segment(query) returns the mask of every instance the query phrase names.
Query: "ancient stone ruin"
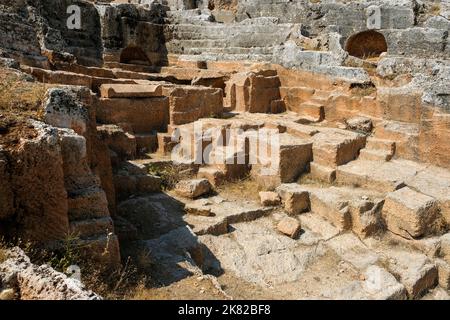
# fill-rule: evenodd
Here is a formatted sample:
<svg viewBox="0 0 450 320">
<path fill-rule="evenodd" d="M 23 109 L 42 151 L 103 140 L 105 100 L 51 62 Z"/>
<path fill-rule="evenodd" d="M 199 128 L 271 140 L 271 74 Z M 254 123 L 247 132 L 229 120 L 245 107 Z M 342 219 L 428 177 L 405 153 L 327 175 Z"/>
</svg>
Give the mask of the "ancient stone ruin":
<svg viewBox="0 0 450 320">
<path fill-rule="evenodd" d="M 82 285 L 84 269 L 81 265 L 81 282 L 31 260 L 17 247 L 27 243 L 49 252 L 65 251 L 68 237 L 81 259 L 106 270 L 120 270 L 141 251 L 152 263 L 145 272 L 158 284 L 144 289 L 150 297 L 206 299 L 450 299 L 450 0 L 367 0 L 361 1 L 317 0 L 129 0 L 107 1 L 67 0 L 0 0 L 0 236 L 6 247 L 0 250 L 0 299 L 101 299 Z"/>
</svg>

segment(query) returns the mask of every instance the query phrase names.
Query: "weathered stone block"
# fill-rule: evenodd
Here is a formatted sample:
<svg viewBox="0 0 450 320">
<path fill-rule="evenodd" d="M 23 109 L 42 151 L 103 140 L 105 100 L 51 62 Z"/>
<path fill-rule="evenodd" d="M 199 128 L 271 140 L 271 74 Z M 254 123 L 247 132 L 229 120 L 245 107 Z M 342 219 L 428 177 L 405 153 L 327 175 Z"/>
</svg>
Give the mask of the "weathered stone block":
<svg viewBox="0 0 450 320">
<path fill-rule="evenodd" d="M 259 145 L 259 148 L 268 148 L 267 152 L 259 153 L 255 151 L 250 151 L 250 156 L 256 156 L 257 160 L 252 166 L 252 175 L 256 178 L 259 183 L 268 187 L 275 187 L 282 183 L 290 183 L 295 181 L 307 169 L 308 165 L 312 159 L 312 143 L 310 142 L 286 133 L 279 135 L 279 139 L 274 141 L 265 141 Z"/>
<path fill-rule="evenodd" d="M 321 165 L 311 161 L 310 165 L 311 177 L 316 180 L 321 181 L 328 183 L 333 183 L 336 179 L 336 169 Z"/>
<path fill-rule="evenodd" d="M 268 113 L 271 111 L 272 101 L 276 101 L 281 99 L 280 90 L 281 83 L 275 71 L 267 70 L 265 71 L 240 73 L 233 75 L 227 84 L 227 96 L 229 96 L 228 101 L 231 109 L 239 111 L 245 111 L 253 113 Z"/>
<path fill-rule="evenodd" d="M 342 130 L 336 130 L 327 130 L 319 133 L 313 136 L 314 143 L 313 146 L 313 154 L 314 162 L 321 165 L 333 168 L 347 163 L 352 160 L 356 159 L 359 153 L 359 150 L 365 146 L 365 137 L 362 135 Z"/>
<path fill-rule="evenodd" d="M 197 180 L 185 180 L 178 183 L 175 188 L 176 193 L 184 197 L 190 198 L 194 199 L 209 193 L 211 192 L 211 185 L 207 179 L 201 179 Z"/>
<path fill-rule="evenodd" d="M 344 198 L 338 191 L 334 192 L 333 193 L 333 189 L 315 189 L 310 191 L 311 211 L 322 216 L 323 217 L 341 230 L 349 230 L 351 227 L 351 215 L 349 205 L 349 201 Z"/>
<path fill-rule="evenodd" d="M 296 219 L 291 217 L 286 217 L 281 220 L 277 226 L 278 231 L 292 238 L 292 239 L 296 239 L 298 236 L 301 230 L 301 226 L 300 222 Z"/>
<path fill-rule="evenodd" d="M 165 97 L 157 97 L 155 98 L 129 99 L 122 98 L 114 99 L 99 99 L 97 109 L 97 121 L 104 124 L 118 124 L 125 123 L 129 124 L 135 133 L 149 133 L 155 130 L 162 132 L 166 132 L 169 119 L 169 99 Z"/>
<path fill-rule="evenodd" d="M 14 201 L 21 205 L 17 208 L 16 213 L 20 220 L 20 227 L 17 234 L 25 241 L 39 241 L 44 243 L 49 241 L 65 239 L 69 230 L 67 193 L 65 188 L 62 155 L 58 137 L 58 133 L 56 129 L 39 122 L 32 122 L 36 132 L 36 137 L 31 139 L 22 139 L 20 144 L 10 155 L 11 187 L 16 196 Z"/>
<path fill-rule="evenodd" d="M 400 281 L 406 288 L 409 298 L 415 299 L 420 297 L 430 289 L 434 287 L 438 282 L 438 271 L 435 265 L 431 263 L 425 255 L 403 251 L 390 251 L 386 253 L 389 258 L 389 263 L 388 267 L 389 271 L 398 277 Z"/>
<path fill-rule="evenodd" d="M 310 208 L 310 203 L 309 192 L 300 186 L 296 184 L 283 184 L 276 189 L 282 200 L 285 209 L 288 213 L 292 215 L 296 215 L 308 211 Z"/>
<path fill-rule="evenodd" d="M 110 98 L 108 99 L 117 98 L 142 98 L 161 97 L 163 96 L 162 92 L 163 92 L 161 85 L 151 85 L 129 84 L 103 84 L 100 88 L 100 96 L 103 98 Z"/>
<path fill-rule="evenodd" d="M 389 230 L 406 238 L 419 238 L 426 235 L 432 234 L 440 229 L 441 223 L 437 201 L 433 198 L 415 191 L 408 187 L 406 187 L 387 195 L 385 203 L 382 212 L 382 216 L 386 223 Z"/>
<path fill-rule="evenodd" d="M 440 251 L 441 255 L 445 261 L 446 260 L 449 264 L 450 262 L 450 233 L 446 233 L 440 238 L 441 240 L 441 247 Z"/>
<path fill-rule="evenodd" d="M 350 211 L 352 219 L 352 230 L 361 238 L 365 238 L 373 235 L 382 230 L 380 215 L 381 215 L 381 209 L 384 202 L 379 200 L 377 201 L 365 200 L 361 199 L 352 201 L 350 205 Z"/>
<path fill-rule="evenodd" d="M 201 168 L 199 169 L 197 177 L 200 178 L 204 178 L 208 180 L 212 186 L 216 187 L 220 185 L 225 181 L 226 177 L 223 171 L 214 168 L 204 167 L 206 168 Z"/>
<path fill-rule="evenodd" d="M 264 206 L 277 206 L 281 204 L 281 200 L 279 195 L 275 192 L 260 192 L 259 195 L 261 203 Z"/>
<path fill-rule="evenodd" d="M 172 88 L 164 88 L 164 95 L 168 96 L 170 100 L 170 125 L 180 125 L 192 122 L 204 117 L 220 116 L 223 112 L 223 91 L 219 89 L 202 87 L 188 86 L 180 86 Z"/>
<path fill-rule="evenodd" d="M 106 143 L 109 148 L 113 151 L 123 160 L 134 159 L 136 155 L 137 147 L 136 140 L 134 136 L 126 132 L 118 126 L 114 125 L 104 125 L 96 127 L 99 134 L 99 138 Z"/>
</svg>

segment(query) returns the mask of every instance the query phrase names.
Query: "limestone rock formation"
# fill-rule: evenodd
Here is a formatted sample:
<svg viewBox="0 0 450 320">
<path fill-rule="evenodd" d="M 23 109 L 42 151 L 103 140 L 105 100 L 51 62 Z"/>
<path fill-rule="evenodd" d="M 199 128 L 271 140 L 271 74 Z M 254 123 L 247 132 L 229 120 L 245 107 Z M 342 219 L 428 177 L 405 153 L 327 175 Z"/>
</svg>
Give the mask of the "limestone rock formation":
<svg viewBox="0 0 450 320">
<path fill-rule="evenodd" d="M 67 237 L 75 237 L 83 258 L 109 270 L 117 269 L 130 256 L 141 262 L 135 252 L 144 248 L 151 260 L 150 277 L 167 288 L 179 286 L 193 277 L 206 278 L 222 298 L 336 299 L 447 299 L 450 280 L 450 86 L 450 1 L 412 0 L 317 1 L 241 0 L 155 0 L 77 1 L 0 0 L 0 236 L 11 242 L 31 241 L 48 250 L 60 249 Z M 0 297 L 30 299 L 87 299 L 99 297 L 80 288 L 78 284 L 44 266 L 36 267 L 16 248 L 0 266 Z"/>
<path fill-rule="evenodd" d="M 22 250 L 16 247 L 10 250 L 6 254 L 6 260 L 0 264 L 0 291 L 5 300 L 17 299 L 26 300 L 101 300 L 102 298 L 94 293 L 85 289 L 82 283 L 78 280 L 74 278 L 70 278 L 46 265 L 38 266 L 31 263 L 30 260 Z"/>
</svg>

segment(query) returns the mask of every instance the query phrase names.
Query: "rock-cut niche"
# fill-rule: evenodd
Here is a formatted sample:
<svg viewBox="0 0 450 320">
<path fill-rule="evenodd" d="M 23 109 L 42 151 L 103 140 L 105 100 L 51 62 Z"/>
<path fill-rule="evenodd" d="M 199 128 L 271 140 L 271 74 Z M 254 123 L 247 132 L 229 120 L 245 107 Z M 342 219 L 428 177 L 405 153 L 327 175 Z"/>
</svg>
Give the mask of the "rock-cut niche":
<svg viewBox="0 0 450 320">
<path fill-rule="evenodd" d="M 151 63 L 149 59 L 143 50 L 139 47 L 134 46 L 130 46 L 122 50 L 120 58 L 120 63 L 126 64 L 147 65 L 151 65 Z"/>
<path fill-rule="evenodd" d="M 355 34 L 349 38 L 346 44 L 345 49 L 350 55 L 363 59 L 378 57 L 384 52 L 387 52 L 388 48 L 386 40 L 383 34 L 372 30 L 369 30 Z"/>
</svg>

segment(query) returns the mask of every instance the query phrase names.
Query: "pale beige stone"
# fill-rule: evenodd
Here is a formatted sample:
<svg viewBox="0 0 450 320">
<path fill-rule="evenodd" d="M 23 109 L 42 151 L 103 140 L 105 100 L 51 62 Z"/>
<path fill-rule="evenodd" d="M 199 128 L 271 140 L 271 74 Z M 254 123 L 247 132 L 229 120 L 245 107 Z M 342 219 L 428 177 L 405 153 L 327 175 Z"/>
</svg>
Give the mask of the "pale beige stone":
<svg viewBox="0 0 450 320">
<path fill-rule="evenodd" d="M 299 185 L 295 184 L 284 184 L 277 188 L 277 192 L 278 192 L 282 200 L 285 209 L 288 214 L 294 215 L 302 213 L 308 211 L 310 207 L 309 196 L 309 192 L 303 188 Z"/>
<path fill-rule="evenodd" d="M 278 206 L 281 202 L 281 200 L 277 192 L 260 192 L 259 194 L 262 206 Z"/>
<path fill-rule="evenodd" d="M 103 84 L 100 88 L 100 94 L 102 98 L 139 98 L 162 97 L 162 85 L 153 85 L 131 84 Z"/>
<path fill-rule="evenodd" d="M 382 216 L 386 223 L 389 230 L 406 238 L 419 238 L 423 236 L 431 234 L 439 229 L 440 225 L 440 219 L 437 201 L 433 198 L 417 192 L 408 187 L 406 187 L 387 195 L 382 212 Z"/>
<path fill-rule="evenodd" d="M 450 264 L 445 261 L 441 259 L 436 259 L 436 264 L 438 271 L 439 285 L 443 288 L 447 290 L 450 290 Z"/>
<path fill-rule="evenodd" d="M 300 221 L 294 218 L 290 217 L 285 217 L 278 223 L 277 227 L 278 231 L 294 239 L 297 238 L 301 230 L 301 226 Z"/>
<path fill-rule="evenodd" d="M 191 198 L 197 198 L 211 192 L 211 185 L 207 179 L 198 179 L 196 180 L 185 180 L 178 183 L 175 188 L 176 193 L 184 197 Z"/>
<path fill-rule="evenodd" d="M 397 275 L 400 281 L 406 288 L 408 292 L 408 296 L 411 298 L 419 298 L 438 283 L 438 271 L 436 267 L 425 255 L 401 250 L 392 250 L 385 253 L 388 258 L 388 270 L 395 275 Z"/>
</svg>

